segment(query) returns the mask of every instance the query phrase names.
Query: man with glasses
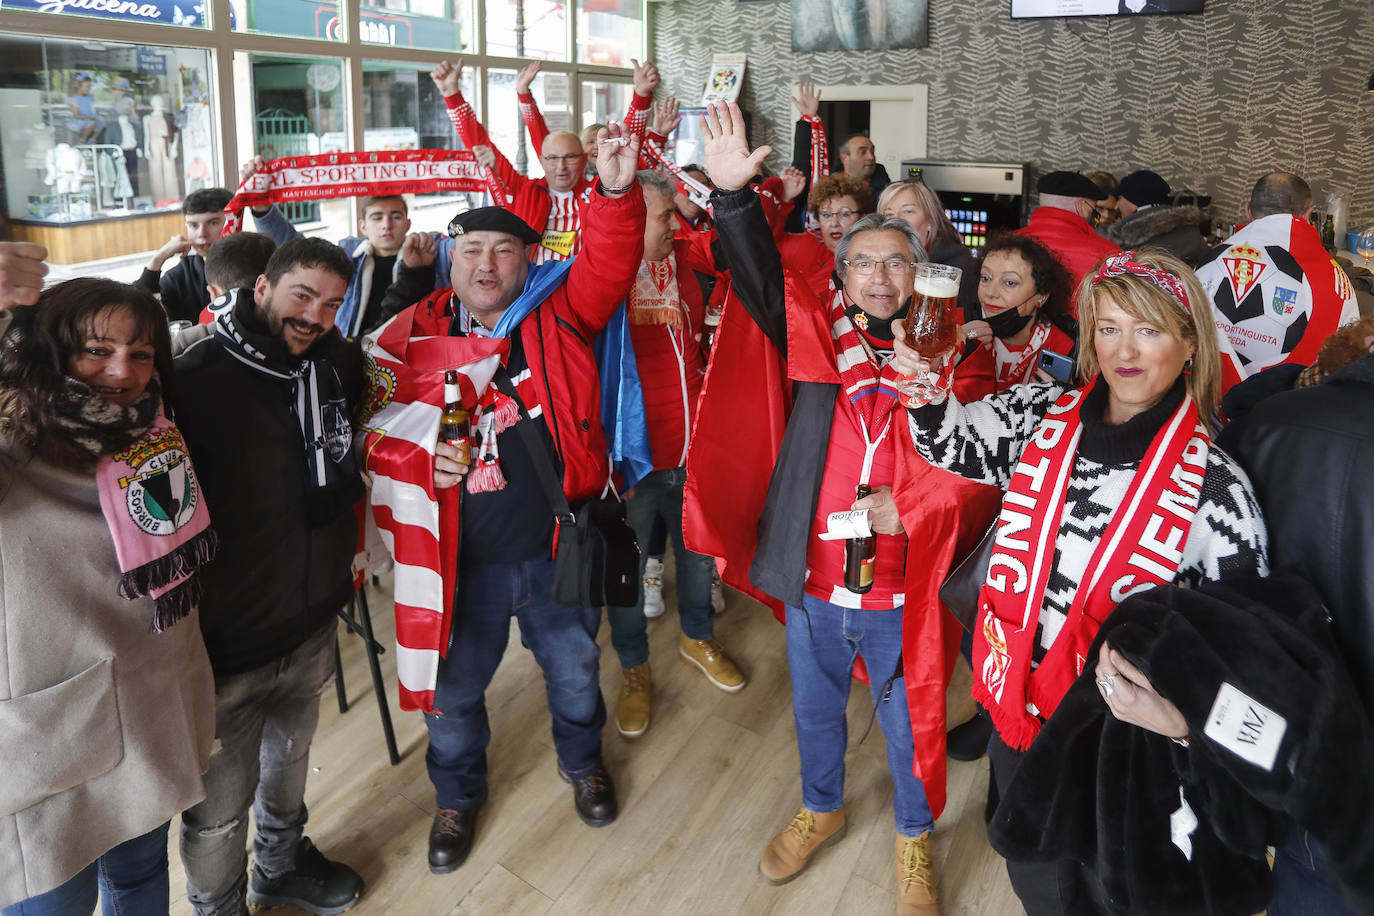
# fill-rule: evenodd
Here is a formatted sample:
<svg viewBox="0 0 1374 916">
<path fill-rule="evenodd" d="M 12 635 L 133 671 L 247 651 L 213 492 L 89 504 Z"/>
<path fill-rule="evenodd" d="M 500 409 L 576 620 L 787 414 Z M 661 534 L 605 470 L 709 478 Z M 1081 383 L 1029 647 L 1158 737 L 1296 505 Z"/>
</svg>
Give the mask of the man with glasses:
<svg viewBox="0 0 1374 916">
<path fill-rule="evenodd" d="M 967 488 L 956 476 L 923 463 L 903 442 L 908 421 L 895 399 L 892 328 L 911 308 L 916 265 L 928 258 L 917 234 L 905 221 L 872 215 L 857 219 L 840 235 L 832 261 L 840 286 L 821 299 L 815 286 L 785 271 L 758 194 L 747 185 L 768 149 L 749 152 L 738 105 L 708 107 L 705 164 L 717 187 L 712 196 L 716 225 L 741 309 L 727 310 L 693 433 L 685 524 L 689 545 L 725 558 L 725 581 L 786 606 L 785 627 L 802 783 L 801 806 L 763 852 L 759 867 L 763 880 L 776 885 L 795 879 L 819 848 L 840 839 L 847 823 L 843 802 L 847 702 L 855 666 L 866 672 L 893 779 L 898 913 L 934 916 L 939 912 L 930 834 L 944 799 L 944 692 L 957 641 L 947 639 L 945 617 L 936 595 L 960 540 L 975 543 L 982 527 L 960 538 Z M 875 536 L 876 552 L 866 586 L 847 575 L 846 539 Z"/>
<path fill-rule="evenodd" d="M 587 156 L 579 136 L 564 130 L 548 134 L 539 146 L 545 177 L 533 180 L 521 174 L 496 147 L 461 92 L 462 59 L 453 64 L 443 60 L 430 74 L 444 98 L 447 110 L 464 146 L 472 150 L 479 161 L 493 169 L 506 188 L 506 200 L 494 202 L 514 213 L 542 235 L 530 258 L 535 263 L 569 259 L 581 249 L 582 212 L 592 193 L 595 178 L 586 176 Z M 625 136 L 643 137 L 659 76 L 657 69 L 647 62 L 635 68 L 634 94 L 624 122 Z"/>
<path fill-rule="evenodd" d="M 1093 229 L 1096 219 L 1096 204 L 1110 195 L 1080 172 L 1053 171 L 1038 179 L 1039 204 L 1025 227 L 1016 231 L 1030 236 L 1050 250 L 1072 275 L 1075 285 L 1104 259 L 1121 251 L 1117 245 L 1097 234 Z"/>
</svg>

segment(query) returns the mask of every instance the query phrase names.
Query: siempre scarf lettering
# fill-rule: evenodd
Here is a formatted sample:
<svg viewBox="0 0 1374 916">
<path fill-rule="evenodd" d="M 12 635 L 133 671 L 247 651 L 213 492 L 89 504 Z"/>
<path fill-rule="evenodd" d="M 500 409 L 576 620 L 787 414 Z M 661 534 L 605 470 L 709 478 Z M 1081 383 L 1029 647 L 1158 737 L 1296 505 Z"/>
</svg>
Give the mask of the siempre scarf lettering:
<svg viewBox="0 0 1374 916">
<path fill-rule="evenodd" d="M 230 302 L 216 312 L 214 332 L 228 354 L 253 370 L 272 377 L 290 381 L 293 387 L 292 408 L 297 418 L 306 447 L 308 479 L 313 488 L 322 488 L 356 478 L 358 471 L 351 449 L 352 431 L 348 406 L 342 384 L 332 366 L 323 358 L 270 357 L 260 344 L 255 345 L 241 326 L 241 309 L 252 308 L 250 301 L 243 301 L 242 291 L 235 291 Z M 337 333 L 331 327 L 327 333 Z"/>
<path fill-rule="evenodd" d="M 98 460 L 96 475 L 100 502 L 121 570 L 120 595 L 129 599 L 152 597 L 155 609 L 152 630 L 160 633 L 188 615 L 203 593 L 197 571 L 213 557 L 219 545 L 181 432 L 159 411 L 153 425 L 135 442 Z"/>
<path fill-rule="evenodd" d="M 361 196 L 383 196 L 438 191 L 486 191 L 497 201 L 506 201 L 505 187 L 492 169 L 478 163 L 471 151 L 420 149 L 380 152 L 332 153 L 309 156 L 295 156 L 276 159 L 244 180 L 225 209 L 228 213 L 222 236 L 241 230 L 243 210 L 250 207 L 262 208 L 275 203 Z"/>
<path fill-rule="evenodd" d="M 1001 738 L 1019 751 L 1028 748 L 1041 727 L 1041 717 L 1048 718 L 1086 664 L 1086 655 L 1097 630 L 1116 605 L 1133 593 L 1173 581 L 1182 562 L 1184 548 L 1198 506 L 1210 441 L 1191 395 L 1185 399 L 1153 439 L 1134 476 L 1121 507 L 1102 536 L 1086 568 L 1062 630 L 1037 668 L 1031 670 L 1040 613 L 1051 571 L 1068 485 L 1082 432 L 1081 399 L 1090 387 L 1064 393 L 1050 409 L 1022 454 L 1003 501 L 988 573 L 979 598 L 979 625 L 974 647 L 974 696 L 990 713 Z"/>
</svg>

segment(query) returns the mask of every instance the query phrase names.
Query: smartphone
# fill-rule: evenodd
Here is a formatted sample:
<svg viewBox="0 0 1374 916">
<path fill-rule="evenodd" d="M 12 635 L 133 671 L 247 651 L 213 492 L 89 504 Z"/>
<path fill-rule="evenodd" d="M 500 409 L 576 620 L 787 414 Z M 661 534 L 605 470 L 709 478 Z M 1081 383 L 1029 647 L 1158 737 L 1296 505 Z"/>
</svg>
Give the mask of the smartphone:
<svg viewBox="0 0 1374 916">
<path fill-rule="evenodd" d="M 1073 360 L 1067 356 L 1051 351 L 1046 350 L 1041 352 L 1039 364 L 1039 368 L 1045 372 L 1057 381 L 1065 384 L 1069 383 L 1073 372 Z"/>
</svg>

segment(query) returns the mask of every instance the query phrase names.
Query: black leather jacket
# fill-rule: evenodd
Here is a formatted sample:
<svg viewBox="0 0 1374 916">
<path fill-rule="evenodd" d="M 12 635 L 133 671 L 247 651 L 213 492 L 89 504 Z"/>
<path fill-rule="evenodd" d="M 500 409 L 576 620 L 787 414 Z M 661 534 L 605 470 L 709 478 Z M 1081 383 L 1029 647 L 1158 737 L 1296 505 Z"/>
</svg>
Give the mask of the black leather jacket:
<svg viewBox="0 0 1374 916">
<path fill-rule="evenodd" d="M 1374 354 L 1324 379 L 1321 385 L 1277 394 L 1255 406 L 1233 455 L 1251 477 L 1266 520 L 1272 569 L 1293 569 L 1316 586 L 1332 616 L 1338 642 L 1367 711 L 1374 714 L 1374 567 L 1369 562 L 1374 553 L 1374 400 Z"/>
</svg>

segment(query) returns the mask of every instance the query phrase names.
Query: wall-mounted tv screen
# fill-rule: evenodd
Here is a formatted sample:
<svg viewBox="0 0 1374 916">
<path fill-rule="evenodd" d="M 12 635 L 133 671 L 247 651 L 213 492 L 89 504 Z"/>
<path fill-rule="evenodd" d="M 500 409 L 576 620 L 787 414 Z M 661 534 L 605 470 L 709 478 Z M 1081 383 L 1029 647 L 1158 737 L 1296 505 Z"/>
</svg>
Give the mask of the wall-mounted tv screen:
<svg viewBox="0 0 1374 916">
<path fill-rule="evenodd" d="M 1204 0 L 1011 0 L 1011 15 L 1013 19 L 1026 18 L 1169 14 L 1198 13 L 1203 12 Z"/>
</svg>

